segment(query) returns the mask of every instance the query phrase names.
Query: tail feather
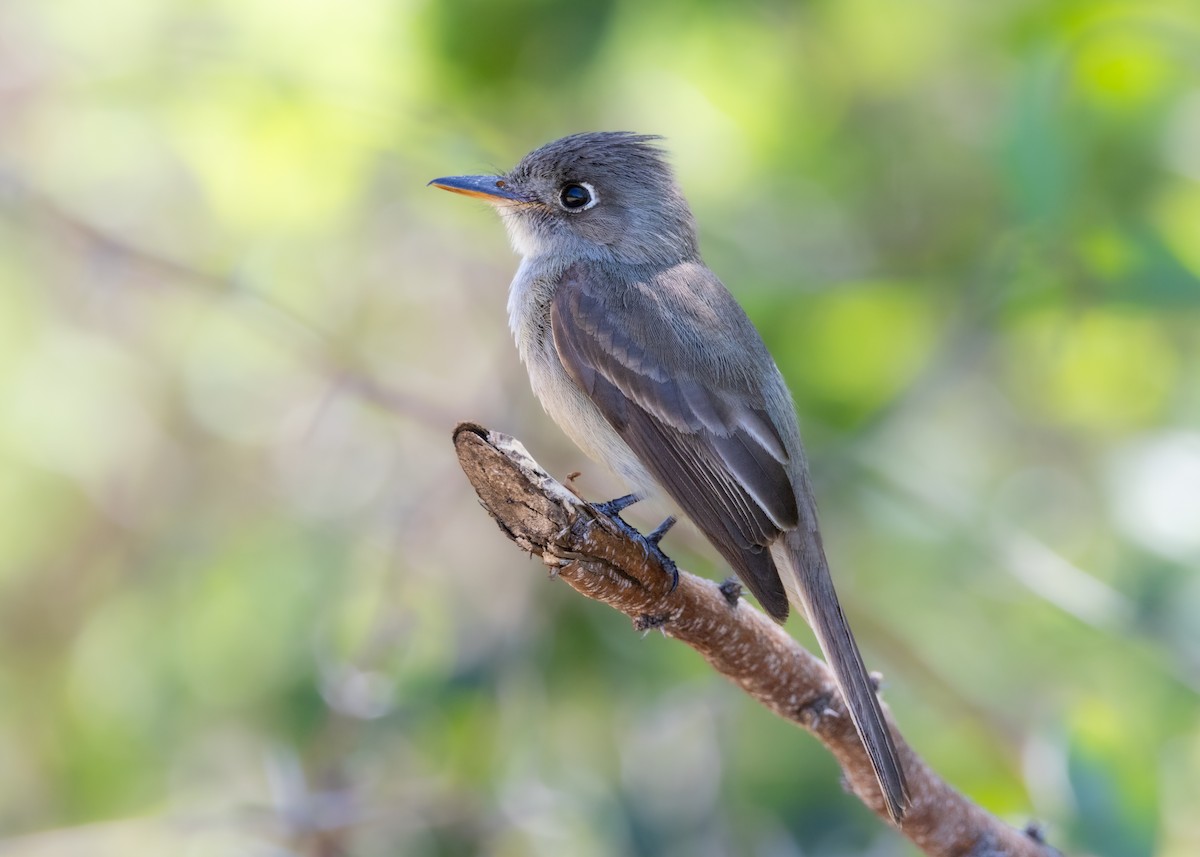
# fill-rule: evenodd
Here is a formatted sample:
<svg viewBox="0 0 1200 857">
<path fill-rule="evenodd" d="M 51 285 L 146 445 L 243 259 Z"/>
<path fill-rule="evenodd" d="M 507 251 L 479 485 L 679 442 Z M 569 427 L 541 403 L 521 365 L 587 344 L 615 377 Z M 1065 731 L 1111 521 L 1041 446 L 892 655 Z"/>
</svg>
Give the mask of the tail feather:
<svg viewBox="0 0 1200 857">
<path fill-rule="evenodd" d="M 838 684 L 857 732 L 866 750 L 880 787 L 889 814 L 893 821 L 899 821 L 911 801 L 902 766 L 874 688 L 837 597 L 818 536 L 810 539 L 800 530 L 792 530 L 785 535 L 786 550 L 778 557 L 784 583 L 791 597 L 804 612 Z"/>
</svg>

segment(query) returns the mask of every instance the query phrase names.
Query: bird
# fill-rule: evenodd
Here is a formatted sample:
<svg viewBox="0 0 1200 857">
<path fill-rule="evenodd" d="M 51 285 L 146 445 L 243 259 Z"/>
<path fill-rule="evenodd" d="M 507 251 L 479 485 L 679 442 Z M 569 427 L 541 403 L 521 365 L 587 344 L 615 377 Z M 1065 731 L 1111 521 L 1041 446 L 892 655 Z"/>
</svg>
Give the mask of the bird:
<svg viewBox="0 0 1200 857">
<path fill-rule="evenodd" d="M 772 618 L 783 624 L 793 603 L 811 625 L 872 765 L 888 815 L 898 824 L 911 801 L 903 768 L 877 695 L 837 596 L 819 530 L 816 505 L 792 396 L 762 337 L 735 298 L 701 258 L 695 220 L 657 136 L 620 131 L 573 134 L 536 148 L 505 174 L 446 176 L 428 184 L 489 202 L 497 210 L 520 261 L 508 296 L 509 323 L 534 393 L 548 414 L 582 451 L 623 478 L 633 491 L 601 507 L 613 515 L 644 496 L 665 497 L 693 522 Z M 670 518 L 646 540 L 651 549 L 674 520 Z"/>
</svg>

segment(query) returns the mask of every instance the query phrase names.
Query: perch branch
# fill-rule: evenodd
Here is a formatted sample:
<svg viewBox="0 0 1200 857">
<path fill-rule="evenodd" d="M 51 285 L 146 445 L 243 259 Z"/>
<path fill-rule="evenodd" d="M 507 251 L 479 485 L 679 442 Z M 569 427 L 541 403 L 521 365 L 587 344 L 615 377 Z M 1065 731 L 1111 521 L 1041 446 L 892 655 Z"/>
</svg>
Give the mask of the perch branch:
<svg viewBox="0 0 1200 857">
<path fill-rule="evenodd" d="M 464 422 L 453 433 L 459 462 L 486 509 L 507 535 L 523 549 L 537 555 L 574 589 L 631 617 L 637 630 L 656 628 L 696 649 L 714 668 L 775 713 L 802 726 L 824 744 L 840 763 L 849 790 L 886 822 L 888 817 L 872 769 L 826 665 L 794 641 L 784 630 L 739 597 L 739 589 L 681 572 L 678 585 L 672 592 L 669 575 L 610 520 L 547 475 L 516 439 Z M 992 816 L 947 785 L 910 748 L 892 724 L 893 735 L 907 775 L 913 801 L 898 830 L 930 857 L 1050 857 L 1059 853 L 1044 843 L 1035 827 L 1020 832 Z"/>
</svg>

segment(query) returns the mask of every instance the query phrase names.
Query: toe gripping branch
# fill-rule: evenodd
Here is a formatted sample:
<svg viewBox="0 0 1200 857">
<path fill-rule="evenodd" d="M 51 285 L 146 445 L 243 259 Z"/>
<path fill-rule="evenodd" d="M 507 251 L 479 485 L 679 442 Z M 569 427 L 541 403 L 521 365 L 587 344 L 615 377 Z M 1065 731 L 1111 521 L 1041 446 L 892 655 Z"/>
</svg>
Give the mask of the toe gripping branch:
<svg viewBox="0 0 1200 857">
<path fill-rule="evenodd" d="M 620 512 L 642 499 L 638 494 L 628 494 L 610 501 L 589 504 L 598 512 L 613 521 L 624 535 L 641 545 L 644 553 L 648 557 L 653 556 L 672 578 L 671 591 L 675 589 L 679 581 L 679 574 L 676 564 L 661 549 L 659 545 L 660 541 L 677 521 L 676 516 L 669 516 L 661 524 L 648 534 L 644 535 L 620 517 Z"/>
</svg>

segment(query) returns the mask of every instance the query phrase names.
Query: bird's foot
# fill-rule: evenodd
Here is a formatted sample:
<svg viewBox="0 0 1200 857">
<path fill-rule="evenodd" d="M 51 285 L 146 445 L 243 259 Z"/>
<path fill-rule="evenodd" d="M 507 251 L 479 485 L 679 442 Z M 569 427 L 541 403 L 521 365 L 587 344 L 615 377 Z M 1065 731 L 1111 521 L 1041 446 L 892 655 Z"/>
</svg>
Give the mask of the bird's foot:
<svg viewBox="0 0 1200 857">
<path fill-rule="evenodd" d="M 659 542 L 677 521 L 673 515 L 667 518 L 649 534 L 644 535 L 620 517 L 620 512 L 642 499 L 637 494 L 629 494 L 604 503 L 592 503 L 593 508 L 610 519 L 626 536 L 640 545 L 646 558 L 654 557 L 665 571 L 672 577 L 671 592 L 678 586 L 679 574 L 676 564 L 660 549 Z"/>
<path fill-rule="evenodd" d="M 620 520 L 619 516 L 620 512 L 638 502 L 642 498 L 635 494 L 631 493 L 606 502 L 594 503 L 591 504 L 597 511 L 606 516 Z"/>
<path fill-rule="evenodd" d="M 677 521 L 676 517 L 672 515 L 668 517 L 662 522 L 651 532 L 645 536 L 645 539 L 653 545 L 658 545 L 661 540 Z"/>
<path fill-rule="evenodd" d="M 723 581 L 719 586 L 719 590 L 731 608 L 736 607 L 743 593 L 743 586 L 736 577 L 732 576 Z"/>
</svg>

